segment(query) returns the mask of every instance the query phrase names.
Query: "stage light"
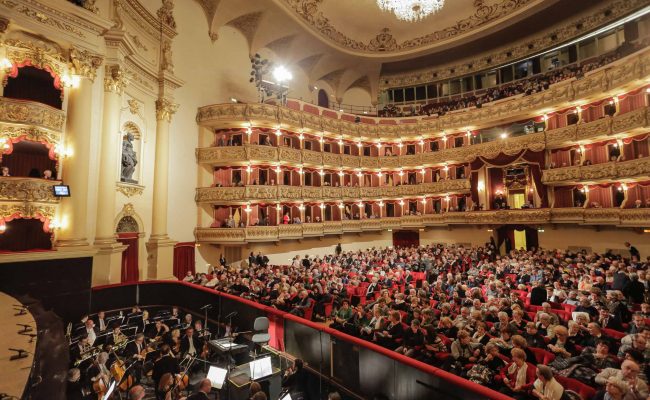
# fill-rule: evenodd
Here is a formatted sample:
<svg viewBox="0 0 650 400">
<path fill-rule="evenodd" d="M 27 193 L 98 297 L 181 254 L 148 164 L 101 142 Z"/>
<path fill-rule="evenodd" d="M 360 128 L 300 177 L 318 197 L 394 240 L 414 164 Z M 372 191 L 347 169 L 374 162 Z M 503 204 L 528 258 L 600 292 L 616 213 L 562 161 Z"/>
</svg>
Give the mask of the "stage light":
<svg viewBox="0 0 650 400">
<path fill-rule="evenodd" d="M 279 83 L 292 80 L 293 77 L 292 74 L 286 67 L 282 66 L 277 66 L 273 71 L 273 75 L 276 81 Z"/>
</svg>

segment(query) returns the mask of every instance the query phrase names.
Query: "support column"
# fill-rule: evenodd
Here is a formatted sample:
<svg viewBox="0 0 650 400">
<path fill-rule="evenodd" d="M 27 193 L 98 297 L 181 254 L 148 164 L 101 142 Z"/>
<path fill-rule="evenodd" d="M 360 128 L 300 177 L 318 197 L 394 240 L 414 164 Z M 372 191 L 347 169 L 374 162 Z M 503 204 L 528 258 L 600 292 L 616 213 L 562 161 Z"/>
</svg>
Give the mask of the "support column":
<svg viewBox="0 0 650 400">
<path fill-rule="evenodd" d="M 169 148 L 169 128 L 172 116 L 177 111 L 177 105 L 165 98 L 161 98 L 156 101 L 156 137 L 153 192 L 152 213 L 152 232 L 147 244 L 149 267 L 148 278 L 159 279 L 174 279 L 173 268 L 173 250 L 175 242 L 169 239 L 167 232 L 168 194 Z"/>
<path fill-rule="evenodd" d="M 126 246 L 116 241 L 114 224 L 115 212 L 115 185 L 118 179 L 117 175 L 120 134 L 119 120 L 122 96 L 126 83 L 123 69 L 119 65 L 106 66 L 106 75 L 104 81 L 104 98 L 99 171 L 98 182 L 97 222 L 95 238 L 95 244 L 99 253 L 95 256 L 93 268 L 93 285 L 117 283 L 121 281 L 121 258 Z"/>
<path fill-rule="evenodd" d="M 61 165 L 65 168 L 62 176 L 64 183 L 70 186 L 73 196 L 61 198 L 60 214 L 61 228 L 57 235 L 56 247 L 61 250 L 70 249 L 78 250 L 80 246 L 90 248 L 87 236 L 88 206 L 88 193 L 90 156 L 91 152 L 90 145 L 93 112 L 92 89 L 93 82 L 86 78 L 81 78 L 78 87 L 67 88 L 68 94 L 67 119 L 64 147 L 72 153 L 69 157 L 64 158 Z"/>
</svg>

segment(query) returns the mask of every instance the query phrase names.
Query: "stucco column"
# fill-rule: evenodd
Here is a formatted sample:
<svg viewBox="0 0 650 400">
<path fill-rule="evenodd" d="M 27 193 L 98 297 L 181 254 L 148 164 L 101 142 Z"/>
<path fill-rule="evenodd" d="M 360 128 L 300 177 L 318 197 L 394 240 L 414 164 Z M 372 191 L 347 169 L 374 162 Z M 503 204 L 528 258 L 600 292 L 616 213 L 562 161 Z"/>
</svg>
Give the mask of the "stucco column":
<svg viewBox="0 0 650 400">
<path fill-rule="evenodd" d="M 169 157 L 169 129 L 172 116 L 177 111 L 177 105 L 165 98 L 161 98 L 156 101 L 156 137 L 153 192 L 152 211 L 152 229 L 150 238 L 147 244 L 149 255 L 149 277 L 157 279 L 173 279 L 173 247 L 175 242 L 170 240 L 167 233 Z"/>
<path fill-rule="evenodd" d="M 66 89 L 68 97 L 66 133 L 63 146 L 72 153 L 69 157 L 63 158 L 63 182 L 71 188 L 71 197 L 65 197 L 61 199 L 60 211 L 62 225 L 57 237 L 56 247 L 60 249 L 69 248 L 89 247 L 87 227 L 88 216 L 88 198 L 89 170 L 91 149 L 90 147 L 93 112 L 92 89 L 93 82 L 87 78 L 81 78 L 77 87 L 71 87 Z"/>
<path fill-rule="evenodd" d="M 115 236 L 114 218 L 116 214 L 115 205 L 115 199 L 116 195 L 115 186 L 118 179 L 120 128 L 119 124 L 122 95 L 126 84 L 125 73 L 122 67 L 116 65 L 106 66 L 104 85 L 104 101 L 102 115 L 101 146 L 99 153 L 99 167 L 97 197 L 97 216 L 96 220 L 95 245 L 98 249 L 98 253 L 95 257 L 93 269 L 93 285 L 116 283 L 121 281 L 121 253 L 126 247 L 117 242 Z"/>
</svg>

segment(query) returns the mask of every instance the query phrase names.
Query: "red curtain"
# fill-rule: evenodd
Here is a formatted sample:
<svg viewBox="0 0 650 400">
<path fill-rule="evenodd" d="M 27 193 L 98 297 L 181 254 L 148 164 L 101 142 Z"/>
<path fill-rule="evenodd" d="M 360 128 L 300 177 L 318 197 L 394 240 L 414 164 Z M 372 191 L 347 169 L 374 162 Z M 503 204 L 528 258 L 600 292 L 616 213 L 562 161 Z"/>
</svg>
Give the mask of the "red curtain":
<svg viewBox="0 0 650 400">
<path fill-rule="evenodd" d="M 648 147 L 648 134 L 644 134 L 635 137 L 623 139 L 623 153 L 625 160 L 630 160 L 649 156 Z"/>
<path fill-rule="evenodd" d="M 36 169 L 39 173 L 40 178 L 44 170 L 48 169 L 52 171 L 52 176 L 56 179 L 56 160 L 52 160 L 49 156 L 50 151 L 45 145 L 41 143 L 23 140 L 12 145 L 12 151 L 8 154 L 0 155 L 0 159 L 3 167 L 7 166 L 10 170 L 10 175 L 17 177 L 28 177 L 31 171 Z"/>
<path fill-rule="evenodd" d="M 601 142 L 588 145 L 585 145 L 585 160 L 589 160 L 592 164 L 596 164 L 609 162 L 608 142 Z"/>
<path fill-rule="evenodd" d="M 626 208 L 633 208 L 636 200 L 640 200 L 642 204 L 645 204 L 646 200 L 650 199 L 650 182 L 638 182 L 640 183 L 627 184 L 628 188 L 627 195 L 628 197 L 626 205 Z"/>
<path fill-rule="evenodd" d="M 50 233 L 44 231 L 44 222 L 38 219 L 20 218 L 21 217 L 5 221 L 0 218 L 0 222 L 6 223 L 6 231 L 0 235 L 0 252 L 11 252 L 35 250 L 50 250 L 52 246 Z"/>
<path fill-rule="evenodd" d="M 118 242 L 128 246 L 126 250 L 122 253 L 121 280 L 122 283 L 131 282 L 135 282 L 139 280 L 138 250 L 138 233 L 118 233 Z"/>
<path fill-rule="evenodd" d="M 419 232 L 415 231 L 398 231 L 393 233 L 393 247 L 415 247 L 419 246 Z"/>
<path fill-rule="evenodd" d="M 224 187 L 233 185 L 232 184 L 231 175 L 231 169 L 229 168 L 219 168 L 214 170 L 214 181 L 215 185 L 219 184 Z"/>
<path fill-rule="evenodd" d="M 559 168 L 573 165 L 571 158 L 571 149 L 562 149 L 560 150 L 556 150 L 552 151 L 551 156 L 551 160 L 555 168 Z"/>
<path fill-rule="evenodd" d="M 623 97 L 619 101 L 619 114 L 623 114 L 637 109 L 645 106 L 645 99 L 646 95 L 643 90 L 638 93 L 628 95 Z"/>
<path fill-rule="evenodd" d="M 598 203 L 601 208 L 609 208 L 613 207 L 612 186 L 603 187 L 599 185 L 589 186 L 589 190 L 588 201 L 590 209 L 594 203 Z"/>
<path fill-rule="evenodd" d="M 604 108 L 606 101 L 601 102 L 587 107 L 582 111 L 582 116 L 583 122 L 591 122 L 599 119 L 605 116 Z"/>
<path fill-rule="evenodd" d="M 488 200 L 489 204 L 485 205 L 485 209 L 493 209 L 494 199 L 499 191 L 502 193 L 505 193 L 504 189 L 503 178 L 503 168 L 488 168 L 488 175 L 489 187 L 486 186 L 488 190 Z"/>
<path fill-rule="evenodd" d="M 174 246 L 173 271 L 174 275 L 181 281 L 186 275 L 188 271 L 195 273 L 195 242 L 179 242 Z"/>
<path fill-rule="evenodd" d="M 573 207 L 575 206 L 573 198 L 573 192 L 576 186 L 565 186 L 561 187 L 554 187 L 554 197 L 555 199 L 553 208 Z"/>
<path fill-rule="evenodd" d="M 269 327 L 268 332 L 270 336 L 269 345 L 277 350 L 284 351 L 284 320 L 282 316 L 272 313 L 268 312 L 267 317 L 269 320 Z"/>
</svg>

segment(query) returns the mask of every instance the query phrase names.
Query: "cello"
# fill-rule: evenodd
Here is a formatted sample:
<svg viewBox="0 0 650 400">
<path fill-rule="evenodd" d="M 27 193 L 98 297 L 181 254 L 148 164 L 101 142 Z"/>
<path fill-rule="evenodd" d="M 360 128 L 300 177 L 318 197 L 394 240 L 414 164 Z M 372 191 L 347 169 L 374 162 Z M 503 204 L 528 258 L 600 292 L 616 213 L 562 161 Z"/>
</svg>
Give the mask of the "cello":
<svg viewBox="0 0 650 400">
<path fill-rule="evenodd" d="M 130 374 L 125 377 L 126 373 L 126 369 L 124 361 L 118 357 L 114 350 L 111 350 L 112 354 L 116 357 L 116 361 L 111 365 L 110 370 L 113 377 L 118 383 L 119 390 L 126 391 L 134 384 L 134 377 Z"/>
</svg>

